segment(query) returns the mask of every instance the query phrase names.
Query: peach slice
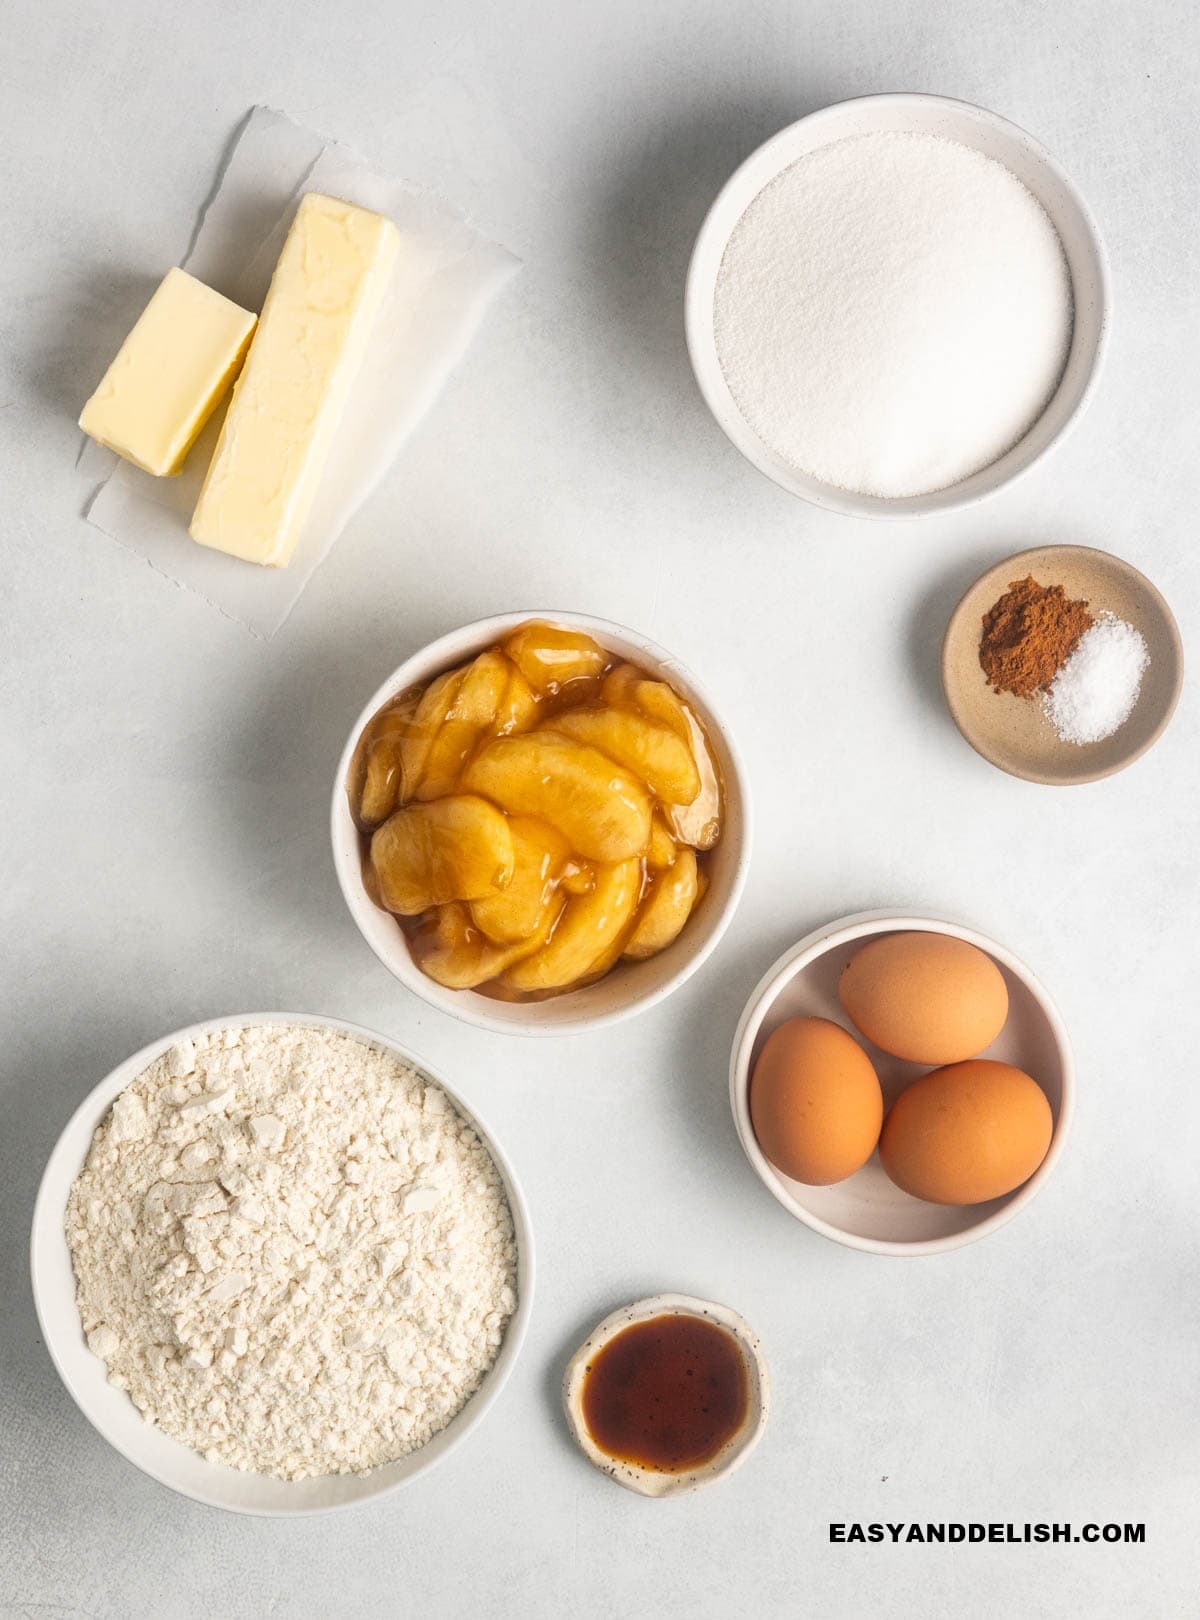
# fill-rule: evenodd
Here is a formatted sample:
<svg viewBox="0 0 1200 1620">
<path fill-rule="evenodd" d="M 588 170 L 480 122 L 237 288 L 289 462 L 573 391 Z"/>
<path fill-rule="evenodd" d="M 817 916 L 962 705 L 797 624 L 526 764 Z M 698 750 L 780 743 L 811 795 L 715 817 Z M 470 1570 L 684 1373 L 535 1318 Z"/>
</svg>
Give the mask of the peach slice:
<svg viewBox="0 0 1200 1620">
<path fill-rule="evenodd" d="M 601 690 L 603 701 L 614 706 L 633 708 L 637 707 L 636 688 L 645 678 L 635 665 L 627 663 L 618 664 L 605 678 Z"/>
<path fill-rule="evenodd" d="M 562 889 L 568 894 L 577 895 L 590 894 L 594 888 L 596 881 L 596 870 L 593 863 L 573 857 L 564 868 L 560 881 Z"/>
<path fill-rule="evenodd" d="M 493 729 L 496 735 L 514 735 L 530 730 L 537 722 L 539 713 L 537 696 L 520 670 L 505 659 L 509 672 L 508 681 Z"/>
<path fill-rule="evenodd" d="M 642 887 L 642 862 L 638 859 L 630 859 L 597 868 L 595 888 L 589 895 L 569 898 L 548 943 L 508 969 L 500 976 L 507 987 L 522 992 L 544 992 L 563 989 L 606 969 L 619 952 L 636 911 Z"/>
<path fill-rule="evenodd" d="M 664 812 L 672 834 L 679 842 L 701 850 L 711 849 L 720 837 L 723 813 L 722 792 L 716 766 L 703 730 L 689 708 L 680 704 L 680 710 L 689 728 L 691 750 L 700 778 L 700 791 L 689 803 L 664 804 Z"/>
<path fill-rule="evenodd" d="M 575 851 L 586 858 L 610 863 L 643 854 L 649 844 L 651 801 L 646 789 L 632 774 L 600 752 L 551 729 L 497 739 L 486 744 L 473 759 L 462 778 L 462 786 L 470 792 L 486 796 L 513 814 L 540 816 L 560 831 Z"/>
<path fill-rule="evenodd" d="M 513 840 L 506 817 L 486 800 L 470 795 L 460 795 L 398 809 L 373 835 L 369 854 L 377 877 L 382 902 L 390 911 L 411 916 L 448 901 L 481 899 L 504 887 L 512 879 L 514 864 Z"/>
<path fill-rule="evenodd" d="M 677 858 L 678 848 L 660 811 L 656 809 L 652 816 L 650 842 L 646 857 L 648 866 L 653 870 L 660 870 L 671 867 Z"/>
<path fill-rule="evenodd" d="M 700 777 L 687 742 L 674 731 L 628 709 L 579 707 L 555 716 L 555 729 L 603 752 L 641 779 L 657 798 L 672 804 L 688 805 L 698 796 L 701 786 Z"/>
<path fill-rule="evenodd" d="M 558 897 L 546 910 L 534 934 L 518 942 L 500 946 L 486 938 L 473 923 L 468 907 L 460 902 L 450 902 L 438 908 L 430 935 L 414 942 L 414 953 L 423 972 L 440 984 L 450 989 L 471 989 L 499 976 L 505 969 L 539 948 L 545 941 L 562 907 L 563 901 Z"/>
<path fill-rule="evenodd" d="M 543 623 L 532 622 L 519 626 L 503 644 L 504 650 L 517 666 L 533 690 L 540 696 L 553 696 L 571 682 L 588 677 L 599 678 L 612 660 L 589 635 Z"/>
<path fill-rule="evenodd" d="M 401 761 L 401 742 L 410 730 L 420 694 L 412 693 L 392 707 L 377 715 L 370 725 L 364 738 L 361 786 L 358 796 L 357 819 L 365 826 L 375 827 L 389 816 L 399 803 L 402 782 Z"/>
<path fill-rule="evenodd" d="M 449 706 L 430 746 L 414 796 L 421 801 L 433 800 L 454 792 L 465 762 L 484 734 L 493 729 L 509 683 L 510 664 L 497 652 L 490 650 L 480 655 L 464 669 Z"/>
<path fill-rule="evenodd" d="M 667 683 L 643 678 L 636 683 L 633 693 L 634 702 L 641 712 L 671 729 L 686 743 L 691 744 L 691 733 L 686 706 L 676 693 Z"/>
<path fill-rule="evenodd" d="M 634 928 L 625 945 L 624 954 L 628 959 L 641 960 L 657 954 L 675 939 L 687 921 L 698 897 L 698 876 L 696 856 L 691 848 L 686 846 L 680 850 L 673 866 L 657 875 L 648 897 L 641 908 Z"/>
<path fill-rule="evenodd" d="M 687 744 L 699 777 L 699 789 L 692 799 L 667 802 L 664 807 L 673 837 L 698 849 L 710 849 L 720 837 L 722 807 L 720 781 L 704 731 L 690 708 L 668 683 L 645 678 L 632 664 L 618 665 L 606 678 L 602 690 L 604 700 L 625 708 L 634 707 L 648 718 L 672 730 Z"/>
<path fill-rule="evenodd" d="M 514 852 L 514 867 L 511 882 L 502 890 L 472 902 L 470 909 L 474 925 L 493 942 L 504 944 L 529 940 L 543 924 L 547 909 L 555 902 L 557 881 L 570 858 L 571 851 L 563 836 L 547 823 L 534 818 L 514 817 L 509 820 Z"/>
<path fill-rule="evenodd" d="M 425 690 L 418 703 L 409 728 L 400 738 L 401 789 L 400 802 L 404 803 L 416 797 L 434 741 L 453 702 L 464 671 L 461 667 L 436 677 Z"/>
</svg>

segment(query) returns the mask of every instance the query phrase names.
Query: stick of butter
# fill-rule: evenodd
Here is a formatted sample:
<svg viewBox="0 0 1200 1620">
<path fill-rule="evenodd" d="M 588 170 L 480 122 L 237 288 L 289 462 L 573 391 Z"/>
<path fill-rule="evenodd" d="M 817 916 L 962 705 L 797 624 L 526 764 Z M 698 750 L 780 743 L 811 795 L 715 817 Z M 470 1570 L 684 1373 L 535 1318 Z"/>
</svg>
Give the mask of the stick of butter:
<svg viewBox="0 0 1200 1620">
<path fill-rule="evenodd" d="M 188 531 L 198 543 L 265 566 L 286 566 L 291 559 L 393 268 L 400 240 L 394 224 L 383 216 L 316 192 L 303 196 L 272 278 L 255 336 L 237 385 Z"/>
<path fill-rule="evenodd" d="M 240 369 L 256 323 L 256 317 L 179 268 L 170 268 L 83 410 L 78 423 L 86 434 L 154 476 L 177 476 L 192 445 Z"/>
</svg>

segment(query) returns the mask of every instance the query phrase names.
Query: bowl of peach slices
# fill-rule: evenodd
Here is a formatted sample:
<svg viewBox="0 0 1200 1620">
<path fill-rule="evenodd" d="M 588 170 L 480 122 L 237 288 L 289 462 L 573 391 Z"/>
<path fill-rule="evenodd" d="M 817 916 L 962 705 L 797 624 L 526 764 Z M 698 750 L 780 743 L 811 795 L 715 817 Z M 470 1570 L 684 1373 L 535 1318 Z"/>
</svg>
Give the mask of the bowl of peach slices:
<svg viewBox="0 0 1200 1620">
<path fill-rule="evenodd" d="M 750 816 L 744 773 L 732 741 L 694 677 L 658 645 L 619 625 L 571 614 L 527 613 L 490 617 L 444 636 L 404 663 L 371 698 L 356 721 L 338 767 L 332 810 L 332 842 L 339 885 L 360 931 L 385 967 L 425 1001 L 483 1028 L 519 1034 L 565 1033 L 598 1027 L 653 1005 L 687 979 L 715 948 L 740 898 L 749 860 Z"/>
</svg>

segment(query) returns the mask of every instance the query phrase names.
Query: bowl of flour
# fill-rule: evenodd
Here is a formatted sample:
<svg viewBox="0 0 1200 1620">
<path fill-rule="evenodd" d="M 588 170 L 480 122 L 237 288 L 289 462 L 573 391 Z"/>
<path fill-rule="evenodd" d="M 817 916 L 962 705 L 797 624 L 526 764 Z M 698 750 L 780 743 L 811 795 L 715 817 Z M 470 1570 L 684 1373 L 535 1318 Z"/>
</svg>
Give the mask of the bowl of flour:
<svg viewBox="0 0 1200 1620">
<path fill-rule="evenodd" d="M 193 1026 L 135 1053 L 89 1095 L 63 1132 L 45 1170 L 35 1210 L 31 1254 L 35 1303 L 46 1344 L 68 1390 L 89 1420 L 115 1448 L 159 1482 L 205 1504 L 254 1515 L 305 1515 L 353 1505 L 397 1489 L 426 1471 L 479 1422 L 507 1379 L 525 1334 L 533 1288 L 533 1252 L 526 1206 L 507 1160 L 480 1120 L 428 1066 L 385 1037 L 352 1024 L 306 1015 L 254 1013 Z"/>
<path fill-rule="evenodd" d="M 1111 300 L 1106 255 L 1086 202 L 1050 155 L 1020 128 L 981 108 L 935 96 L 890 93 L 838 103 L 787 127 L 750 156 L 718 195 L 697 239 L 688 275 L 685 315 L 689 353 L 701 391 L 720 427 L 746 458 L 785 489 L 827 510 L 863 517 L 910 518 L 962 508 L 994 493 L 1038 462 L 1077 419 L 1096 387 L 1107 339 Z"/>
</svg>

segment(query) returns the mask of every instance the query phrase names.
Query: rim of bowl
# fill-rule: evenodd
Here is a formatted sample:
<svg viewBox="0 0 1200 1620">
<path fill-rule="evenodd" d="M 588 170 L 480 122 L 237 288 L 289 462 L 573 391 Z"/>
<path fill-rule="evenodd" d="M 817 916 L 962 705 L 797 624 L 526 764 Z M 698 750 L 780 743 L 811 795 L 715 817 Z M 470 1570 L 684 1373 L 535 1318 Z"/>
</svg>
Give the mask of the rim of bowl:
<svg viewBox="0 0 1200 1620">
<path fill-rule="evenodd" d="M 642 1297 L 610 1312 L 595 1325 L 569 1359 L 563 1373 L 561 1396 L 568 1429 L 586 1460 L 626 1490 L 653 1499 L 693 1493 L 723 1480 L 741 1467 L 762 1438 L 771 1405 L 770 1373 L 760 1339 L 743 1315 L 727 1304 L 674 1292 Z M 583 1413 L 583 1390 L 590 1357 L 630 1326 L 666 1315 L 689 1316 L 716 1323 L 734 1338 L 748 1375 L 753 1369 L 753 1399 L 749 1401 L 746 1422 L 712 1459 L 676 1474 L 668 1474 L 620 1459 L 604 1451 L 592 1438 Z"/>
<path fill-rule="evenodd" d="M 1160 589 L 1131 562 L 1101 548 L 1069 544 L 1027 548 L 984 569 L 961 595 L 947 622 L 940 649 L 940 678 L 946 706 L 959 733 L 979 756 L 1007 775 L 1042 786 L 1067 787 L 1092 784 L 1120 773 L 1145 755 L 1160 740 L 1176 711 L 1184 685 L 1184 653 L 1182 635 L 1173 611 Z M 959 691 L 949 674 L 951 641 L 960 629 L 966 603 L 984 579 L 993 572 L 1022 567 L 1033 557 L 1045 557 L 1048 553 L 1101 558 L 1119 571 L 1132 576 L 1161 613 L 1175 652 L 1177 667 L 1170 698 L 1154 729 L 1138 744 L 1117 761 L 1101 769 L 1084 770 L 1064 779 L 1002 760 L 980 732 L 967 724 Z"/>
<path fill-rule="evenodd" d="M 951 919 L 924 914 L 905 914 L 884 909 L 851 913 L 812 930 L 774 961 L 753 989 L 738 1024 L 732 1047 L 729 1082 L 731 1111 L 741 1148 L 764 1186 L 789 1213 L 823 1237 L 859 1251 L 905 1257 L 944 1253 L 964 1247 L 1005 1226 L 1037 1195 L 1061 1156 L 1073 1117 L 1075 1098 L 1075 1064 L 1068 1030 L 1054 1000 L 1042 982 L 1020 958 L 986 934 Z M 1025 985 L 1048 1021 L 1062 1069 L 1061 1098 L 1050 1146 L 1035 1173 L 1008 1197 L 1003 1206 L 964 1231 L 937 1238 L 910 1241 L 872 1238 L 849 1232 L 807 1210 L 780 1185 L 759 1146 L 750 1121 L 748 1099 L 751 1052 L 762 1026 L 784 985 L 802 967 L 834 947 L 862 937 L 893 931 L 948 933 L 978 947 L 999 961 Z"/>
<path fill-rule="evenodd" d="M 693 373 L 710 414 L 741 456 L 784 491 L 823 510 L 878 521 L 904 521 L 962 511 L 1014 485 L 1061 445 L 1089 406 L 1099 383 L 1108 346 L 1112 316 L 1112 279 L 1106 250 L 1096 219 L 1082 192 L 1042 143 L 1016 122 L 964 99 L 918 92 L 879 92 L 829 103 L 786 126 L 753 150 L 734 170 L 709 207 L 693 245 L 685 286 L 685 337 Z M 987 483 L 987 475 L 1017 453 L 1056 400 L 1070 362 L 1070 349 L 1057 390 L 1020 440 L 994 462 L 947 488 L 912 497 L 878 497 L 842 490 L 772 461 L 769 450 L 742 415 L 731 395 L 726 399 L 715 380 L 723 377 L 716 345 L 712 299 L 701 296 L 701 260 L 712 248 L 723 212 L 749 172 L 775 145 L 786 149 L 800 128 L 846 116 L 850 110 L 887 104 L 901 111 L 906 106 L 953 109 L 973 117 L 1027 149 L 1061 187 L 1080 217 L 1096 276 L 1097 334 L 1077 401 L 1051 438 L 997 479 Z M 1062 234 L 1057 217 L 1042 203 L 1061 242 Z M 724 230 L 721 257 L 738 220 Z M 982 487 L 967 489 L 981 479 Z"/>
<path fill-rule="evenodd" d="M 330 833 L 334 867 L 342 896 L 363 940 L 391 975 L 426 1003 L 470 1025 L 507 1036 L 552 1037 L 590 1032 L 619 1022 L 663 1002 L 706 962 L 722 939 L 736 911 L 746 883 L 753 844 L 753 815 L 748 775 L 736 741 L 709 694 L 687 666 L 650 637 L 617 622 L 572 611 L 537 609 L 490 615 L 446 632 L 405 659 L 378 687 L 357 715 L 336 767 L 330 813 Z M 604 644 L 605 636 L 615 636 L 639 647 L 649 666 L 696 697 L 725 751 L 740 810 L 740 837 L 732 852 L 733 874 L 728 894 L 706 941 L 688 955 L 676 970 L 660 984 L 605 1011 L 542 1024 L 536 1014 L 543 1002 L 501 1004 L 524 1009 L 524 1020 L 505 1019 L 489 1011 L 484 998 L 472 992 L 449 989 L 428 978 L 415 964 L 397 923 L 395 948 L 384 951 L 365 933 L 359 916 L 379 913 L 363 886 L 359 858 L 342 847 L 341 835 L 348 815 L 346 787 L 353 755 L 365 726 L 389 699 L 417 681 L 429 679 L 469 655 L 460 648 L 476 640 L 481 647 L 530 620 L 586 630 Z M 570 993 L 549 1000 L 560 1006 Z M 409 672 L 429 666 L 423 675 Z"/>
<path fill-rule="evenodd" d="M 101 1437 L 129 1463 L 170 1491 L 206 1506 L 245 1516 L 282 1519 L 345 1512 L 403 1490 L 439 1464 L 481 1422 L 510 1377 L 529 1327 L 536 1277 L 533 1231 L 525 1196 L 508 1157 L 486 1121 L 438 1071 L 410 1048 L 365 1025 L 317 1014 L 286 1012 L 231 1014 L 196 1022 L 145 1045 L 110 1071 L 78 1104 L 58 1135 L 40 1179 L 31 1226 L 30 1271 L 35 1311 L 42 1337 L 58 1376 L 81 1413 Z M 63 1220 L 70 1191 L 82 1169 L 95 1132 L 113 1100 L 174 1043 L 231 1027 L 247 1028 L 272 1024 L 286 1024 L 334 1029 L 397 1054 L 445 1091 L 457 1110 L 475 1129 L 500 1173 L 512 1216 L 517 1249 L 518 1300 L 498 1353 L 480 1386 L 445 1428 L 410 1456 L 415 1458 L 444 1435 L 436 1452 L 405 1475 L 351 1500 L 290 1508 L 235 1504 L 187 1486 L 134 1453 L 109 1432 L 86 1396 L 80 1392 L 60 1352 L 62 1329 L 51 1321 L 44 1304 L 49 1284 L 42 1271 L 41 1246 L 54 1242 L 66 1244 Z M 82 1158 L 66 1160 L 65 1141 L 76 1125 L 92 1121 Z M 82 1338 L 74 1285 L 69 1300 L 72 1316 Z M 158 1432 L 192 1457 L 200 1455 L 159 1428 Z M 72 1285 L 75 1271 L 68 1255 Z"/>
</svg>

